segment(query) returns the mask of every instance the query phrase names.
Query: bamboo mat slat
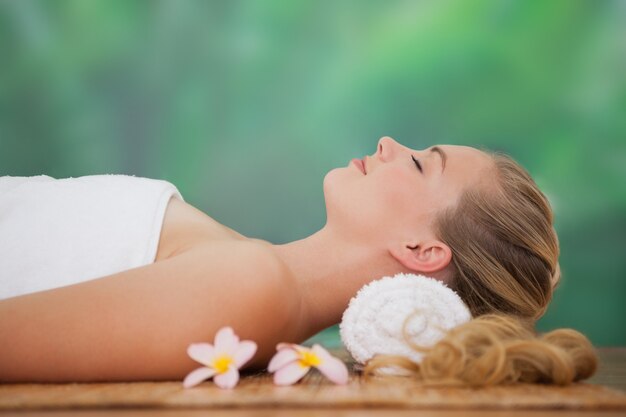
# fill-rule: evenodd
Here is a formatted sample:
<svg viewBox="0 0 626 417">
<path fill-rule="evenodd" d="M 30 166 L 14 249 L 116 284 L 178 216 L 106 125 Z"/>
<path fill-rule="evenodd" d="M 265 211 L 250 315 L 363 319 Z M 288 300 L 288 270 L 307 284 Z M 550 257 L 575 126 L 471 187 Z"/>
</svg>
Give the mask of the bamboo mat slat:
<svg viewBox="0 0 626 417">
<path fill-rule="evenodd" d="M 360 373 L 351 370 L 350 383 L 344 386 L 334 385 L 314 369 L 296 385 L 284 387 L 273 386 L 271 373 L 244 374 L 234 390 L 222 390 L 209 380 L 191 389 L 183 389 L 182 381 L 115 383 L 25 384 L 0 384 L 0 410 L 28 410 L 134 408 L 179 409 L 184 408 L 289 408 L 296 409 L 319 408 L 382 408 L 462 409 L 595 410 L 626 410 L 626 393 L 618 388 L 626 385 L 626 348 L 601 350 L 601 366 L 597 375 L 589 381 L 564 387 L 527 384 L 481 388 L 423 388 L 407 377 L 363 379 Z M 350 369 L 354 368 L 346 351 L 331 351 L 347 361 Z"/>
</svg>

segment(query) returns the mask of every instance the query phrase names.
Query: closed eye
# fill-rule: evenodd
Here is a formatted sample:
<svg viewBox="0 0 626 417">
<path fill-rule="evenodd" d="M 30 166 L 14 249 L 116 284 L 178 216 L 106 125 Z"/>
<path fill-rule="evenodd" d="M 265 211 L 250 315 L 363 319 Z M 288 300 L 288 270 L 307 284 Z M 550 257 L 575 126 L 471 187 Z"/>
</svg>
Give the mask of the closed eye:
<svg viewBox="0 0 626 417">
<path fill-rule="evenodd" d="M 423 170 L 421 165 L 419 161 L 412 155 L 411 157 L 415 163 L 417 167 L 421 174 L 422 172 L 423 174 Z"/>
</svg>

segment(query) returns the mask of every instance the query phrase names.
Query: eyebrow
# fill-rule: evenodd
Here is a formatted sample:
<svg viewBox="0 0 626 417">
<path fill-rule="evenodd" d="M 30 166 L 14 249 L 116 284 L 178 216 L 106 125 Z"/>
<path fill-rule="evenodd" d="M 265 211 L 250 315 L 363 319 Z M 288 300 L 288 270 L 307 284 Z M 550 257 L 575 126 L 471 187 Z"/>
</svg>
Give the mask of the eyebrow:
<svg viewBox="0 0 626 417">
<path fill-rule="evenodd" d="M 438 153 L 441 159 L 442 165 L 442 174 L 444 172 L 447 157 L 446 153 L 439 147 L 437 146 L 433 146 L 435 147 L 430 148 L 430 152 L 433 152 Z"/>
</svg>

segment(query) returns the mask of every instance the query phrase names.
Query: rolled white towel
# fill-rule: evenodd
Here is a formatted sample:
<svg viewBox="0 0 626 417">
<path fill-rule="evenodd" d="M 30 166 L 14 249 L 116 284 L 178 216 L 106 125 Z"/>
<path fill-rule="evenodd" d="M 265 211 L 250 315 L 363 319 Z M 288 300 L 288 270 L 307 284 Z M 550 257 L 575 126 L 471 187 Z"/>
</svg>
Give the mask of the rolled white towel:
<svg viewBox="0 0 626 417">
<path fill-rule="evenodd" d="M 407 334 L 412 343 L 427 347 L 433 345 L 442 338 L 449 329 L 471 320 L 471 312 L 455 291 L 448 287 L 441 281 L 421 275 L 399 273 L 392 277 L 387 276 L 364 285 L 351 300 L 348 307 L 344 312 L 339 327 L 342 342 L 358 364 L 364 364 L 376 354 L 402 355 L 417 363 L 421 361 L 423 354 L 410 347 L 403 337 L 402 330 L 403 323 L 408 316 L 413 315 L 406 325 Z M 386 367 L 378 370 L 382 374 L 404 375 L 400 369 Z"/>
</svg>

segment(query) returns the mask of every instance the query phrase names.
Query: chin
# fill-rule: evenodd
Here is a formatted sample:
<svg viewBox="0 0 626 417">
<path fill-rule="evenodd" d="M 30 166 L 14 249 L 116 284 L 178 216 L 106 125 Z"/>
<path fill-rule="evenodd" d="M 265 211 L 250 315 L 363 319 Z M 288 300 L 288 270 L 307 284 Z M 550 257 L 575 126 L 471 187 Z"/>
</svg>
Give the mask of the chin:
<svg viewBox="0 0 626 417">
<path fill-rule="evenodd" d="M 349 167 L 338 167 L 327 172 L 323 180 L 323 190 L 325 198 L 328 202 L 330 202 L 344 199 L 346 193 L 353 189 L 355 182 L 354 182 L 357 178 L 352 171 L 355 168 Z"/>
<path fill-rule="evenodd" d="M 359 186 L 355 172 L 351 172 L 352 168 L 336 168 L 331 170 L 325 175 L 323 183 L 325 205 L 326 209 L 326 223 L 334 225 L 336 229 L 348 233 L 352 236 L 356 236 L 362 231 L 367 229 L 364 221 L 369 213 L 364 212 L 364 207 L 358 203 Z"/>
<path fill-rule="evenodd" d="M 331 190 L 339 186 L 341 181 L 342 171 L 346 168 L 334 168 L 327 172 L 323 180 L 323 189 L 325 195 Z"/>
<path fill-rule="evenodd" d="M 345 168 L 335 168 L 326 173 L 323 180 L 323 190 L 327 216 L 327 220 L 334 213 L 336 208 L 340 207 L 342 198 L 347 192 L 345 185 Z"/>
</svg>

